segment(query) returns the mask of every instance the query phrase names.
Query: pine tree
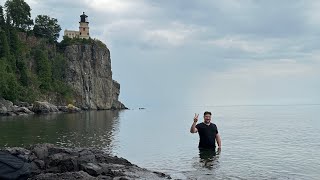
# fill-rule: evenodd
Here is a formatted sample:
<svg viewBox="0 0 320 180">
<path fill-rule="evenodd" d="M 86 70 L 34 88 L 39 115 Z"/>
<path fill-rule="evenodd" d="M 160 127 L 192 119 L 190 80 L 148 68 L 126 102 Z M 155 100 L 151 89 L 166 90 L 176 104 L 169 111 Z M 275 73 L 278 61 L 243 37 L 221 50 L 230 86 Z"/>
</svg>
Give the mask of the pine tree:
<svg viewBox="0 0 320 180">
<path fill-rule="evenodd" d="M 19 71 L 19 79 L 20 83 L 24 86 L 28 86 L 29 82 L 27 81 L 29 81 L 28 78 L 27 67 L 25 58 L 21 57 L 22 58 L 17 59 L 16 63 L 18 71 Z"/>
<path fill-rule="evenodd" d="M 49 42 L 56 42 L 59 37 L 59 33 L 61 30 L 61 28 L 59 24 L 58 25 L 58 20 L 54 18 L 52 18 L 46 15 L 38 15 L 35 20 L 35 24 L 33 29 L 35 36 L 40 37 L 48 38 Z"/>
<path fill-rule="evenodd" d="M 35 53 L 36 70 L 37 72 L 38 78 L 40 81 L 40 88 L 44 90 L 49 90 L 51 89 L 51 85 L 52 79 L 51 80 L 52 75 L 51 71 L 51 67 L 49 62 L 47 53 L 40 49 L 37 49 Z"/>
<path fill-rule="evenodd" d="M 5 4 L 6 11 L 7 15 L 7 23 L 8 23 L 13 27 L 18 28 L 24 31 L 29 30 L 31 25 L 33 25 L 33 21 L 31 18 L 31 9 L 29 5 L 23 0 L 7 0 Z"/>
<path fill-rule="evenodd" d="M 5 22 L 3 10 L 3 8 L 0 4 L 0 31 L 5 29 L 6 23 Z"/>
<path fill-rule="evenodd" d="M 15 74 L 11 73 L 9 73 L 6 71 L 7 67 L 6 61 L 4 59 L 6 58 L 2 58 L 1 60 L 0 58 L 0 97 L 2 97 L 8 100 L 13 101 L 17 100 L 18 96 L 18 88 L 19 86 L 16 79 Z"/>
<path fill-rule="evenodd" d="M 7 75 L 6 70 L 6 59 L 4 58 L 0 58 L 0 97 L 3 97 L 5 94 L 7 90 L 6 75 Z"/>
<path fill-rule="evenodd" d="M 8 59 L 10 54 L 10 50 L 9 45 L 8 43 L 6 34 L 4 30 L 0 30 L 0 58 L 3 57 L 7 58 Z"/>
</svg>

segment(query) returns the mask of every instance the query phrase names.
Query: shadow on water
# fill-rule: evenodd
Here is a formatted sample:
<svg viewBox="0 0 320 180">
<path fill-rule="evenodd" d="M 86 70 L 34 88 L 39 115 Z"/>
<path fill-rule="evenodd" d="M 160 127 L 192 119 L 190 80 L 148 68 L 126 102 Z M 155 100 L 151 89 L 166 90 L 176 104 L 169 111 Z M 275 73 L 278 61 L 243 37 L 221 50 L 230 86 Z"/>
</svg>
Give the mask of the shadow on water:
<svg viewBox="0 0 320 180">
<path fill-rule="evenodd" d="M 70 114 L 60 114 L 38 115 L 19 117 L 0 117 L 0 147 L 24 146 L 37 143 L 50 143 L 66 147 L 91 147 L 104 148 L 107 152 L 113 145 L 114 135 L 119 129 L 119 114 L 122 111 L 86 111 L 86 112 Z"/>
</svg>

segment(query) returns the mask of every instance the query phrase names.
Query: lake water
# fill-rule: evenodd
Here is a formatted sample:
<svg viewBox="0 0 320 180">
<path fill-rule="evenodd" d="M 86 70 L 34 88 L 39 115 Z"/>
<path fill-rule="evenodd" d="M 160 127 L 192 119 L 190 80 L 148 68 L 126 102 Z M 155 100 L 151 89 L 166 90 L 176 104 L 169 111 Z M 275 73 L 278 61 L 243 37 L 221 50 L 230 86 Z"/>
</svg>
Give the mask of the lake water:
<svg viewBox="0 0 320 180">
<path fill-rule="evenodd" d="M 72 114 L 53 114 L 49 115 L 16 117 L 0 117 L 0 146 L 24 146 L 30 144 L 47 142 L 67 147 L 98 147 L 111 154 L 126 158 L 138 166 L 170 174 L 175 179 L 320 179 L 320 105 L 294 105 L 290 106 L 221 106 L 199 107 L 163 108 L 153 108 L 142 110 L 106 111 L 95 111 Z M 200 158 L 197 147 L 199 135 L 189 133 L 195 112 L 202 114 L 206 109 L 213 113 L 212 121 L 218 126 L 223 146 L 221 154 L 211 158 Z"/>
</svg>

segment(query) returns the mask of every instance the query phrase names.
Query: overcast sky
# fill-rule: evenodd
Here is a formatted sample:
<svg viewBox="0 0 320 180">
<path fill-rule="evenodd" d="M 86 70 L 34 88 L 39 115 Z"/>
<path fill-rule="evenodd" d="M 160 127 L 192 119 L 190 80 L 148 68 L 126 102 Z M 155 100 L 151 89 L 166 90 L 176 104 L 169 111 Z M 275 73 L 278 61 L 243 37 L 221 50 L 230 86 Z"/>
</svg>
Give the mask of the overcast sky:
<svg viewBox="0 0 320 180">
<path fill-rule="evenodd" d="M 291 104 L 320 103 L 320 70 L 320 1 L 257 0 L 137 0 L 25 0 L 32 7 L 32 18 L 42 13 L 58 19 L 62 28 L 61 37 L 64 29 L 77 30 L 79 18 L 83 11 L 89 16 L 90 35 L 101 40 L 106 43 L 111 52 L 113 76 L 121 85 L 120 100 L 129 107 L 147 107 L 167 105 L 187 105 L 185 106 L 256 104 Z M 2 5 L 6 1 L 0 0 Z"/>
</svg>

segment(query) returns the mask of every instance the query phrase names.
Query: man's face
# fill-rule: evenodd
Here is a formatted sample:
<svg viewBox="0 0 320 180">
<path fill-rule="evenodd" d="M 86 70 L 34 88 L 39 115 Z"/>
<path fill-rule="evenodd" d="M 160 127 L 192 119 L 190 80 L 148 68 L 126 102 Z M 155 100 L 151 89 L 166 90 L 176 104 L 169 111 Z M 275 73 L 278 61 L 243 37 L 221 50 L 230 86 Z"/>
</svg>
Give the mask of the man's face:
<svg viewBox="0 0 320 180">
<path fill-rule="evenodd" d="M 208 124 L 209 122 L 210 124 L 211 119 L 211 115 L 210 114 L 206 114 L 204 117 L 204 122 Z"/>
</svg>

